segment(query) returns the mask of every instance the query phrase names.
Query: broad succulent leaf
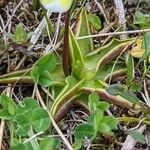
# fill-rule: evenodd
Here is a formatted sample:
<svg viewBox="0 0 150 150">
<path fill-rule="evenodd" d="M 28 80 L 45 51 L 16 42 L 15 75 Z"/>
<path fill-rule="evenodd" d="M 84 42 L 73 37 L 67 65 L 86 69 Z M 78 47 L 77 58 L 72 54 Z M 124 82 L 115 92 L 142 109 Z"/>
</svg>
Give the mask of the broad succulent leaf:
<svg viewBox="0 0 150 150">
<path fill-rule="evenodd" d="M 83 36 L 86 36 L 91 35 L 91 31 L 89 22 L 87 16 L 87 12 L 85 8 L 83 7 L 78 15 L 75 25 L 73 29 L 74 33 L 76 38 Z M 92 38 L 89 38 L 85 39 L 78 39 L 77 41 L 81 49 L 82 54 L 85 55 L 94 50 L 94 46 L 92 45 L 94 45 L 93 40 Z"/>
</svg>

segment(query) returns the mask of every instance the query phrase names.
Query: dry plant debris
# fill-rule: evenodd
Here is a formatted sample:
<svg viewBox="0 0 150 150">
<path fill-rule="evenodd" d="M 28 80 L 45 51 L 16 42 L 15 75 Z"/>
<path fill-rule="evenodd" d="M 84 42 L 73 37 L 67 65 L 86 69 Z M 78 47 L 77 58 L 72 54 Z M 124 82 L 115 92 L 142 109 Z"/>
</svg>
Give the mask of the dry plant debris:
<svg viewBox="0 0 150 150">
<path fill-rule="evenodd" d="M 142 150 L 146 150 L 150 149 L 150 136 L 149 132 L 150 118 L 150 51 L 150 4 L 149 0 L 101 0 L 86 0 L 74 1 L 72 8 L 70 10 L 70 18 L 68 19 L 69 14 L 62 13 L 58 26 L 57 20 L 59 16 L 57 13 L 49 12 L 42 8 L 38 0 L 0 0 L 0 120 L 0 149 L 5 150 L 11 149 L 15 150 L 22 149 L 46 150 L 53 149 L 76 150 L 80 149 L 91 150 L 109 149 L 122 150 L 129 149 Z"/>
</svg>

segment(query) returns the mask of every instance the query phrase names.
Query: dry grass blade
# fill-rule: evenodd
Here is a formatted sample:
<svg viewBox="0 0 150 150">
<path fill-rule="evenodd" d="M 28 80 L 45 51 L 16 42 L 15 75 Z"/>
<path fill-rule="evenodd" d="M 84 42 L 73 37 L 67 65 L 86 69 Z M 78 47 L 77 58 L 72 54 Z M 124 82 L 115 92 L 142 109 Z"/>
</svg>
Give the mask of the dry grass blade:
<svg viewBox="0 0 150 150">
<path fill-rule="evenodd" d="M 114 0 L 116 7 L 116 8 L 118 12 L 119 18 L 119 23 L 121 27 L 122 25 L 124 31 L 125 29 L 126 31 L 126 24 L 123 22 L 126 22 L 125 16 L 125 12 L 123 2 L 122 0 Z M 121 34 L 120 37 L 122 39 L 127 39 L 127 35 L 125 34 Z"/>
<path fill-rule="evenodd" d="M 1 120 L 0 129 L 0 149 L 2 149 L 2 145 L 3 137 L 3 133 L 5 126 L 5 121 L 3 120 Z"/>
<path fill-rule="evenodd" d="M 141 30 L 132 30 L 126 31 L 116 32 L 104 33 L 91 35 L 79 37 L 77 39 L 79 40 L 80 39 L 93 38 L 107 36 L 113 36 L 125 34 L 134 34 L 139 33 L 150 32 L 150 29 L 145 29 Z"/>
<path fill-rule="evenodd" d="M 25 0 L 21 0 L 18 4 L 14 9 L 14 10 L 11 15 L 6 24 L 2 31 L 2 34 L 4 32 L 10 23 L 14 15 L 18 9 L 22 4 L 24 1 Z"/>
</svg>

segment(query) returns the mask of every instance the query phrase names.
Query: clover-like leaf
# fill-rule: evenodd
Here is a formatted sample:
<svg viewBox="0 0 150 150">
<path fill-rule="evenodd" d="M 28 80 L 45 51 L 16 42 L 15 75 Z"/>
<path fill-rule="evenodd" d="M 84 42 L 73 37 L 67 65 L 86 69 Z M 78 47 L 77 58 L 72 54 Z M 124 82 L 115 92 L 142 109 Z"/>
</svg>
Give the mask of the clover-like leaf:
<svg viewBox="0 0 150 150">
<path fill-rule="evenodd" d="M 44 109 L 39 107 L 37 103 L 34 99 L 30 98 L 26 98 L 17 108 L 16 115 L 14 119 L 14 121 L 16 121 L 18 127 L 17 132 L 18 134 L 22 136 L 26 136 L 31 128 L 32 126 L 32 130 L 33 128 L 35 132 L 39 132 L 47 130 L 50 124 L 50 120 L 48 112 Z"/>
<path fill-rule="evenodd" d="M 56 58 L 54 54 L 52 53 L 50 54 L 48 54 L 42 57 L 37 61 L 36 66 L 37 68 L 38 66 L 38 69 L 39 73 L 46 70 L 50 72 L 52 72 L 56 66 Z"/>
<path fill-rule="evenodd" d="M 97 108 L 99 101 L 99 97 L 97 93 L 93 93 L 89 95 L 89 102 L 88 103 L 90 111 L 93 112 L 97 110 Z"/>
<path fill-rule="evenodd" d="M 98 104 L 97 108 L 98 106 L 98 110 L 99 109 L 103 111 L 105 111 L 109 109 L 109 103 L 104 101 L 100 101 Z"/>
<path fill-rule="evenodd" d="M 15 146 L 10 149 L 14 150 L 26 150 L 26 148 L 24 144 L 20 143 Z"/>
<path fill-rule="evenodd" d="M 24 124 L 26 125 L 18 125 L 18 129 L 17 127 L 16 133 L 21 136 L 27 136 L 30 129 L 30 125 L 28 124 Z"/>
<path fill-rule="evenodd" d="M 32 70 L 30 74 L 31 74 L 31 76 L 35 83 L 36 82 L 38 81 L 38 84 L 42 85 L 44 87 L 50 86 L 53 82 L 52 77 L 50 73 L 51 72 L 55 69 L 56 65 L 56 59 L 54 55 L 55 54 L 48 54 L 44 56 L 38 60 L 35 66 Z"/>
<path fill-rule="evenodd" d="M 39 132 L 47 130 L 50 124 L 50 120 L 48 112 L 42 108 L 38 108 L 34 110 L 32 116 L 31 123 L 33 127 L 33 129 L 37 132 Z"/>
<path fill-rule="evenodd" d="M 73 145 L 73 150 L 80 150 L 82 146 L 82 140 L 80 139 L 76 139 L 74 144 Z"/>
<path fill-rule="evenodd" d="M 38 83 L 44 87 L 46 87 L 50 86 L 53 82 L 52 78 L 50 74 L 46 69 L 45 71 L 41 72 L 38 79 L 39 82 Z"/>
<path fill-rule="evenodd" d="M 111 116 L 105 116 L 102 121 L 103 122 L 109 126 L 110 130 L 112 130 L 116 128 L 118 123 L 117 119 L 116 119 Z"/>
<path fill-rule="evenodd" d="M 15 102 L 10 98 L 6 95 L 5 94 L 1 94 L 0 99 L 0 103 L 2 104 L 3 108 L 8 108 L 9 106 L 10 105 L 15 108 L 16 106 Z"/>
<path fill-rule="evenodd" d="M 14 118 L 13 117 L 8 111 L 8 109 L 2 109 L 4 110 L 0 110 L 0 118 L 5 120 L 9 120 Z"/>
<path fill-rule="evenodd" d="M 99 132 L 104 133 L 102 134 L 106 134 L 110 132 L 111 130 L 108 124 L 107 124 L 103 122 L 99 124 Z"/>
<path fill-rule="evenodd" d="M 44 138 L 44 140 L 43 138 L 41 142 L 40 140 L 40 147 L 39 145 L 40 149 L 41 150 L 49 150 L 60 149 L 60 141 L 56 140 L 58 139 L 52 138 Z"/>
<path fill-rule="evenodd" d="M 16 112 L 18 114 L 22 114 L 28 112 L 29 110 L 33 110 L 38 107 L 38 104 L 36 100 L 30 97 L 27 97 L 24 99 L 23 100 L 17 107 Z"/>
<path fill-rule="evenodd" d="M 104 116 L 104 112 L 100 110 L 96 110 L 92 115 L 90 115 L 87 121 L 87 123 L 91 124 L 94 128 L 95 130 L 94 136 L 96 136 L 97 133 L 99 129 L 99 124 L 101 123 Z"/>
<path fill-rule="evenodd" d="M 92 138 L 95 133 L 94 127 L 91 125 L 87 123 L 79 125 L 78 125 L 75 130 L 75 138 L 78 139 L 83 139 L 85 137 Z"/>
<path fill-rule="evenodd" d="M 12 119 L 14 116 L 16 112 L 16 105 L 14 101 L 6 95 L 5 94 L 1 94 L 0 98 L 0 102 L 2 105 L 3 109 L 1 110 L 0 111 L 0 118 L 5 119 Z"/>
<path fill-rule="evenodd" d="M 139 26 L 140 28 L 141 26 L 141 29 L 149 28 L 150 26 L 149 15 L 146 15 L 139 11 L 136 11 L 134 20 L 134 24 Z"/>
<path fill-rule="evenodd" d="M 13 142 L 11 144 L 11 150 L 33 150 L 33 148 L 30 142 L 26 143 L 22 143 L 18 140 L 17 139 L 13 139 Z"/>
</svg>

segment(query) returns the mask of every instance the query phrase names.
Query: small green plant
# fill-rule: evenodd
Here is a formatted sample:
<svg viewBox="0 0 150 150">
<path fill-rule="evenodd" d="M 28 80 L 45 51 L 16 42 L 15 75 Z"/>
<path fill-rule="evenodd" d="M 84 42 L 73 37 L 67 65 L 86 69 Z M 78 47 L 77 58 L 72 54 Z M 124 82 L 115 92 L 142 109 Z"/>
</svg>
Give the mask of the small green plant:
<svg viewBox="0 0 150 150">
<path fill-rule="evenodd" d="M 17 25 L 19 26 L 17 26 L 15 31 L 14 34 L 10 33 L 7 34 L 13 42 L 20 45 L 20 44 L 24 44 L 23 45 L 28 43 L 28 41 L 30 38 L 32 34 L 31 32 L 27 33 L 24 28 L 21 22 L 20 24 Z"/>
<path fill-rule="evenodd" d="M 6 120 L 8 120 L 10 124 L 11 138 L 11 142 L 12 146 L 16 145 L 15 143 L 14 145 L 14 140 L 18 138 L 16 137 L 20 136 L 22 140 L 22 142 L 24 141 L 24 137 L 31 136 L 29 135 L 33 132 L 37 133 L 46 131 L 50 126 L 50 118 L 48 112 L 44 109 L 38 106 L 38 104 L 36 100 L 29 97 L 22 100 L 22 102 L 17 105 L 14 103 L 12 99 L 11 99 L 7 96 L 3 94 L 1 94 L 0 98 L 0 102 L 3 108 L 0 112 L 0 118 Z M 22 144 L 17 142 L 17 146 L 18 147 L 23 147 L 26 146 Z"/>
<path fill-rule="evenodd" d="M 40 139 L 37 146 L 33 145 L 33 142 L 29 142 L 21 143 L 19 140 L 15 139 L 14 138 L 13 143 L 11 147 L 12 150 L 35 150 L 33 149 L 38 150 L 53 150 L 57 149 L 60 150 L 60 141 L 55 138 L 45 137 L 47 138 L 44 138 Z"/>
<path fill-rule="evenodd" d="M 89 95 L 89 99 L 88 104 L 90 112 L 90 115 L 86 123 L 78 125 L 75 130 L 75 138 L 74 149 L 80 149 L 79 145 L 81 146 L 83 144 L 81 144 L 84 138 L 87 137 L 92 140 L 90 141 L 92 142 L 96 136 L 98 132 L 105 135 L 113 135 L 113 134 L 112 130 L 117 128 L 117 124 L 118 124 L 117 120 L 111 116 L 105 115 L 105 110 L 106 112 L 109 108 L 109 104 L 107 102 L 103 101 L 99 101 L 99 96 L 96 94 L 98 93 L 93 93 Z M 80 144 L 78 145 L 79 142 Z"/>
<path fill-rule="evenodd" d="M 101 22 L 100 18 L 96 15 L 89 14 L 87 17 L 88 17 L 88 20 L 96 30 L 102 29 L 101 28 Z"/>
<path fill-rule="evenodd" d="M 54 54 L 50 54 L 46 55 L 47 56 L 41 58 L 36 64 L 32 71 L 31 72 L 31 76 L 36 84 L 37 81 L 38 83 L 39 84 L 44 87 L 46 87 L 51 86 L 51 85 L 53 82 L 53 77 L 51 75 L 54 70 L 56 66 L 56 56 L 55 58 Z M 54 65 L 51 65 L 52 64 Z"/>
<path fill-rule="evenodd" d="M 43 89 L 50 90 L 53 100 L 51 105 L 46 107 L 50 109 L 49 112 L 56 122 L 58 123 L 62 120 L 68 109 L 72 107 L 72 104 L 77 104 L 89 110 L 90 115 L 86 123 L 79 125 L 75 130 L 75 140 L 74 147 L 77 149 L 81 149 L 83 138 L 88 137 L 92 142 L 99 132 L 102 135 L 113 135 L 113 131 L 117 126 L 117 120 L 110 116 L 106 115 L 106 111 L 110 108 L 108 102 L 101 101 L 98 99 L 105 100 L 116 105 L 130 109 L 134 109 L 140 111 L 142 107 L 140 101 L 131 89 L 130 83 L 133 82 L 134 70 L 134 64 L 133 59 L 130 55 L 126 66 L 124 59 L 119 59 L 112 71 L 112 67 L 114 63 L 113 59 L 115 59 L 119 56 L 134 43 L 135 39 L 118 40 L 114 39 L 104 46 L 95 48 L 92 38 L 80 39 L 81 36 L 87 36 L 91 34 L 90 26 L 94 26 L 97 30 L 100 23 L 92 24 L 97 17 L 88 19 L 86 10 L 82 8 L 79 13 L 73 29 L 69 29 L 69 40 L 65 43 L 68 48 L 69 46 L 71 63 L 70 64 L 69 76 L 66 76 L 64 69 L 62 66 L 66 60 L 63 58 L 61 61 L 54 53 L 50 53 L 41 57 L 31 69 L 21 70 L 0 76 L 0 84 L 16 83 L 18 81 L 25 83 L 32 83 L 42 87 Z M 35 133 L 47 131 L 50 126 L 49 115 L 47 111 L 38 106 L 36 101 L 34 99 L 28 98 L 23 99 L 22 103 L 18 105 L 11 103 L 8 97 L 3 101 L 9 101 L 5 106 L 1 100 L 3 108 L 0 114 L 1 118 L 9 120 L 15 124 L 13 128 L 17 131 L 16 136 L 11 139 L 18 139 L 18 136 L 22 136 L 20 142 L 12 142 L 14 147 L 18 146 L 26 147 L 23 142 L 25 141 L 24 137 L 28 137 L 28 133 L 35 132 Z M 126 86 L 116 84 L 110 85 L 106 82 L 111 78 L 115 78 L 121 74 L 127 74 Z M 24 43 L 28 36 L 24 34 L 19 38 L 16 33 L 13 35 L 17 44 Z M 19 26 L 16 32 L 23 31 L 23 27 Z M 31 145 L 35 144 L 39 149 L 39 141 L 37 145 L 35 140 Z M 46 143 L 48 146 L 47 139 L 40 143 Z M 83 98 L 84 93 L 88 97 Z M 4 98 L 3 94 L 0 98 Z M 140 121 L 137 118 L 136 121 Z M 39 114 L 35 113 L 38 111 Z M 64 50 L 64 54 L 66 54 Z"/>
<path fill-rule="evenodd" d="M 0 77 L 0 83 L 8 83 L 18 80 L 22 81 L 25 83 L 36 83 L 44 87 L 53 88 L 53 95 L 54 101 L 50 110 L 51 115 L 53 116 L 55 120 L 59 122 L 62 118 L 61 114 L 63 114 L 59 112 L 65 111 L 65 105 L 73 102 L 74 98 L 78 97 L 79 103 L 84 103 L 85 106 L 87 104 L 82 101 L 82 97 L 79 96 L 83 93 L 85 93 L 88 91 L 90 93 L 94 91 L 100 95 L 101 99 L 103 99 L 113 103 L 124 107 L 131 108 L 133 104 L 131 100 L 137 96 L 127 96 L 128 91 L 127 90 L 123 97 L 122 97 L 121 93 L 114 94 L 107 91 L 108 85 L 106 81 L 108 80 L 110 76 L 117 76 L 117 74 L 124 73 L 127 71 L 126 67 L 123 62 L 118 62 L 112 72 L 112 64 L 113 64 L 112 60 L 118 56 L 124 49 L 128 47 L 133 43 L 134 39 L 120 40 L 114 39 L 109 43 L 103 47 L 99 47 L 94 50 L 94 46 L 92 38 L 84 39 L 77 39 L 81 36 L 91 35 L 90 27 L 90 23 L 89 23 L 86 10 L 83 8 L 80 12 L 77 19 L 76 24 L 73 29 L 73 32 L 70 28 L 69 33 L 69 39 L 68 44 L 70 49 L 71 65 L 71 69 L 70 76 L 65 76 L 62 66 L 62 62 L 57 58 L 55 54 L 48 54 L 39 59 L 34 66 L 31 71 L 28 71 L 28 73 L 25 73 L 27 70 L 20 71 L 8 74 Z M 138 104 L 139 99 L 136 98 L 134 104 Z M 129 78 L 132 75 L 128 74 Z M 84 26 L 84 31 L 82 27 L 82 26 Z M 26 74 L 23 76 L 21 75 Z"/>
<path fill-rule="evenodd" d="M 142 29 L 145 29 L 150 27 L 150 14 L 148 14 L 146 15 L 139 11 L 138 11 L 135 13 L 134 24 L 138 26 Z"/>
</svg>

